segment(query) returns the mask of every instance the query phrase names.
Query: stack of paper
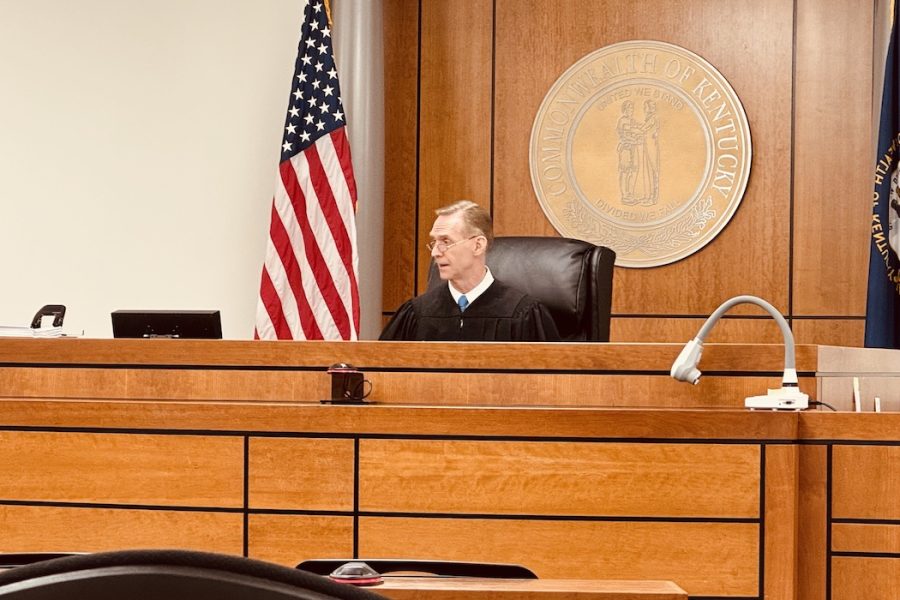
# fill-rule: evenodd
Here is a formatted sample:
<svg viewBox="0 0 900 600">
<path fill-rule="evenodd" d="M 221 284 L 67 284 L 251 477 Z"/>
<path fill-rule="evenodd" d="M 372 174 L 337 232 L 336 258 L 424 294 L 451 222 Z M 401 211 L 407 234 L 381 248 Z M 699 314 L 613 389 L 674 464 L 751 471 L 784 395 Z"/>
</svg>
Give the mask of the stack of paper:
<svg viewBox="0 0 900 600">
<path fill-rule="evenodd" d="M 0 337 L 22 337 L 41 338 L 58 337 L 62 336 L 62 327 L 46 327 L 35 329 L 28 327 L 6 326 L 0 326 Z"/>
</svg>

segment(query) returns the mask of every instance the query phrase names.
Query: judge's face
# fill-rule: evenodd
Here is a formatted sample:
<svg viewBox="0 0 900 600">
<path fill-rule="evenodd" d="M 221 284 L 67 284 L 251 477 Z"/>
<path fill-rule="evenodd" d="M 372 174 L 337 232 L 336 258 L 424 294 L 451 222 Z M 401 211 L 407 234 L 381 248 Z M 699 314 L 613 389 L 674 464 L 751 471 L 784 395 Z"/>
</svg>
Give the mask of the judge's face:
<svg viewBox="0 0 900 600">
<path fill-rule="evenodd" d="M 431 255 L 437 265 L 441 279 L 452 282 L 457 289 L 466 292 L 479 282 L 484 274 L 486 241 L 483 236 L 473 235 L 466 227 L 461 215 L 457 214 L 437 216 L 430 233 L 430 238 L 435 244 L 431 251 Z"/>
</svg>

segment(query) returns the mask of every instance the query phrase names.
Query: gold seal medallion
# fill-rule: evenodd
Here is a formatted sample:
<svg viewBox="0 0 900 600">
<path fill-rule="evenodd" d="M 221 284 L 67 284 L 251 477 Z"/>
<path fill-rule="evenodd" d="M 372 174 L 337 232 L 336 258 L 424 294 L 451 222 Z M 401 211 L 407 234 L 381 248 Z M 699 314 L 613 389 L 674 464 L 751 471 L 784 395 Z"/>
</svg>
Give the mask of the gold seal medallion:
<svg viewBox="0 0 900 600">
<path fill-rule="evenodd" d="M 736 94 L 722 75 L 701 57 L 676 45 L 653 41 L 629 41 L 600 48 L 575 63 L 558 79 L 547 94 L 535 118 L 530 141 L 530 166 L 533 185 L 544 213 L 562 236 L 582 239 L 614 249 L 617 255 L 616 266 L 651 267 L 668 264 L 689 256 L 713 240 L 737 210 L 748 182 L 751 160 L 751 140 L 746 115 Z"/>
</svg>

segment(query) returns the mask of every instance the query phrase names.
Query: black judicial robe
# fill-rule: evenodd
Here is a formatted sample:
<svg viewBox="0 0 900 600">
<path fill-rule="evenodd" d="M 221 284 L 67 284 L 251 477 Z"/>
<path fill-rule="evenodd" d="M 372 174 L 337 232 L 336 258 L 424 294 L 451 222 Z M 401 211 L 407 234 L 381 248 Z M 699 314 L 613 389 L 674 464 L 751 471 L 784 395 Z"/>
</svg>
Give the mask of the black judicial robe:
<svg viewBox="0 0 900 600">
<path fill-rule="evenodd" d="M 560 341 L 560 336 L 547 308 L 531 297 L 496 280 L 462 313 L 454 300 L 446 283 L 434 288 L 402 305 L 381 334 L 380 340 L 433 341 Z"/>
</svg>

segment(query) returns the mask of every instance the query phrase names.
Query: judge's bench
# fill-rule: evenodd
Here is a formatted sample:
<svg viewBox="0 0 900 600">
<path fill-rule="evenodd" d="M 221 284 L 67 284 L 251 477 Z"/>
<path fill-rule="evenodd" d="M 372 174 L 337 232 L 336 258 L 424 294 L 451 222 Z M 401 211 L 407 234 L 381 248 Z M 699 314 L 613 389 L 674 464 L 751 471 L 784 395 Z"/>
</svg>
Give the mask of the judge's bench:
<svg viewBox="0 0 900 600">
<path fill-rule="evenodd" d="M 144 547 L 180 547 L 241 554 L 294 566 L 303 559 L 338 557 L 403 557 L 521 563 L 548 579 L 672 580 L 695 598 L 835 599 L 896 597 L 900 578 L 900 413 L 871 413 L 872 396 L 879 395 L 884 410 L 900 411 L 900 361 L 896 352 L 808 345 L 796 347 L 800 389 L 840 411 L 746 411 L 742 400 L 781 385 L 783 346 L 707 344 L 701 367 L 705 375 L 697 387 L 675 382 L 667 373 L 681 346 L 670 344 L 307 343 L 198 340 L 0 339 L 0 548 L 1 552 L 82 551 Z M 329 364 L 354 364 L 371 384 L 370 405 L 331 405 Z M 852 412 L 853 376 L 860 377 L 863 413 Z"/>
</svg>

